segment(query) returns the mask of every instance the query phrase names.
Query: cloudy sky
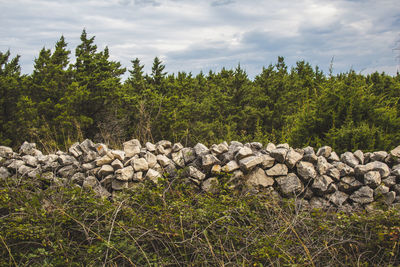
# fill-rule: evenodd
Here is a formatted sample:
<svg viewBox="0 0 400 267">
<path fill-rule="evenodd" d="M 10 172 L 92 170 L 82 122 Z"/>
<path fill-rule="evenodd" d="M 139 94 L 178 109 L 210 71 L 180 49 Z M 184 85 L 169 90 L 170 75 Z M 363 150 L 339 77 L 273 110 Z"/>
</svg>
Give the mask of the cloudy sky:
<svg viewBox="0 0 400 267">
<path fill-rule="evenodd" d="M 0 51 L 4 52 L 9 49 L 13 55 L 20 54 L 23 73 L 30 73 L 33 68 L 33 61 L 43 46 L 52 49 L 60 36 L 64 35 L 69 45 L 69 49 L 73 52 L 78 44 L 81 32 L 85 28 L 89 36 L 94 36 L 99 49 L 109 46 L 111 58 L 120 61 L 124 67 L 131 68 L 130 60 L 138 57 L 145 66 L 146 72 L 150 71 L 152 62 L 155 56 L 159 56 L 164 62 L 169 73 L 181 71 L 196 73 L 200 71 L 219 71 L 222 67 L 233 68 L 239 63 L 246 69 L 251 78 L 261 72 L 263 66 L 276 63 L 278 56 L 283 56 L 290 67 L 298 60 L 305 60 L 314 66 L 318 65 L 324 72 L 328 71 L 330 63 L 333 57 L 333 69 L 335 73 L 348 71 L 350 69 L 366 74 L 374 71 L 384 72 L 394 75 L 399 68 L 400 62 L 395 57 L 400 55 L 400 50 L 393 50 L 400 45 L 400 5 L 398 0 L 272 0 L 265 1 L 251 0 L 95 0 L 0 0 Z"/>
</svg>

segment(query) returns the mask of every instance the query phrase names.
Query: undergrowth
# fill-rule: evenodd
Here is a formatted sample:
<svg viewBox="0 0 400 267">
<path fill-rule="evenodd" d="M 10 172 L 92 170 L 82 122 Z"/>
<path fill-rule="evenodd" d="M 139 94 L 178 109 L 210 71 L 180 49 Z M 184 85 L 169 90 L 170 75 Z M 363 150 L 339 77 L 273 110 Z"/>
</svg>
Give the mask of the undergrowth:
<svg viewBox="0 0 400 267">
<path fill-rule="evenodd" d="M 201 193 L 182 179 L 169 180 L 163 178 L 158 185 L 147 183 L 120 193 L 111 200 L 97 198 L 94 193 L 72 185 L 65 187 L 50 184 L 39 177 L 35 179 L 21 179 L 9 178 L 0 180 L 0 266 L 7 266 L 351 266 L 387 266 L 400 264 L 399 245 L 400 229 L 399 210 L 395 208 L 371 212 L 361 211 L 350 213 L 317 210 L 299 211 L 293 201 L 280 201 L 267 194 L 247 195 L 232 191 L 222 182 L 218 192 L 213 194 Z"/>
</svg>

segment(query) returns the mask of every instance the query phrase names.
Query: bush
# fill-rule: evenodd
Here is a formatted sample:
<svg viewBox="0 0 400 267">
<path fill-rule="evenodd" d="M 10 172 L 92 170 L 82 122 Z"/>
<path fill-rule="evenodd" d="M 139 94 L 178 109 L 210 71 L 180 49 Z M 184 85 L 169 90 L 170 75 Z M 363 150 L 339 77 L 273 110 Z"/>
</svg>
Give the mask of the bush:
<svg viewBox="0 0 400 267">
<path fill-rule="evenodd" d="M 201 193 L 182 179 L 171 180 L 163 179 L 157 186 L 149 183 L 116 194 L 112 200 L 97 198 L 94 193 L 75 186 L 64 187 L 48 184 L 40 178 L 25 180 L 11 178 L 0 180 L 0 245 L 0 265 L 31 266 L 98 266 L 104 264 L 110 266 L 169 266 L 202 266 L 242 265 L 246 266 L 279 265 L 301 266 L 306 265 L 322 266 L 343 265 L 393 265 L 400 264 L 399 250 L 400 232 L 399 209 L 377 210 L 372 213 L 362 212 L 353 213 L 298 210 L 294 202 L 277 200 L 265 194 L 249 195 L 231 192 L 225 184 L 222 176 L 219 191 L 214 194 Z"/>
</svg>

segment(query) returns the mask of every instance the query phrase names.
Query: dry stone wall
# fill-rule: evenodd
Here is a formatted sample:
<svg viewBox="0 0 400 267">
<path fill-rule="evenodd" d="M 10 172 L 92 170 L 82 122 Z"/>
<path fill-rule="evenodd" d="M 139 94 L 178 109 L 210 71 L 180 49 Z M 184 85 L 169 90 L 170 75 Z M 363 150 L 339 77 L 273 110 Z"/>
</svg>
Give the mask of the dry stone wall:
<svg viewBox="0 0 400 267">
<path fill-rule="evenodd" d="M 125 142 L 122 150 L 110 149 L 104 144 L 96 144 L 87 139 L 80 143 L 76 143 L 70 147 L 68 152 L 59 151 L 53 154 L 45 155 L 37 149 L 35 143 L 24 142 L 17 153 L 8 147 L 0 146 L 0 178 L 13 177 L 27 179 L 39 176 L 60 185 L 75 184 L 84 188 L 92 188 L 100 197 L 112 197 L 113 193 L 139 185 L 146 180 L 158 183 L 161 177 L 168 179 L 183 179 L 201 190 L 212 193 L 217 189 L 222 177 L 229 177 L 229 188 L 253 194 L 269 194 L 278 198 L 293 198 L 305 208 L 363 208 L 379 201 L 388 205 L 395 205 L 400 202 L 400 145 L 389 152 L 381 151 L 364 153 L 359 150 L 338 155 L 328 146 L 321 147 L 315 152 L 314 148 L 293 149 L 287 144 L 274 145 L 270 143 L 265 146 L 257 142 L 243 144 L 235 141 L 216 144 L 209 147 L 199 143 L 192 147 L 185 147 L 181 144 L 162 140 L 155 144 L 147 143 L 143 145 L 136 139 Z"/>
</svg>

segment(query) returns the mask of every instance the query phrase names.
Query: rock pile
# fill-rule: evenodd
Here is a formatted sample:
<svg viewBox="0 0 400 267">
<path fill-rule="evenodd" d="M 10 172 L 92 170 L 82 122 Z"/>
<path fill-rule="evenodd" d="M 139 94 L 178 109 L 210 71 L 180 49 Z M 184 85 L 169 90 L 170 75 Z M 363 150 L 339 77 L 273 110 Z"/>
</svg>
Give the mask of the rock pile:
<svg viewBox="0 0 400 267">
<path fill-rule="evenodd" d="M 257 142 L 243 144 L 235 141 L 215 144 L 208 148 L 200 142 L 193 147 L 184 147 L 179 143 L 173 144 L 165 139 L 154 144 L 147 142 L 144 146 L 136 139 L 125 142 L 122 150 L 109 149 L 105 144 L 96 144 L 87 139 L 80 143 L 76 143 L 70 147 L 68 152 L 59 151 L 54 154 L 45 155 L 37 149 L 35 143 L 24 142 L 17 153 L 8 147 L 0 146 L 0 179 L 12 176 L 29 179 L 38 176 L 54 181 L 60 184 L 73 183 L 85 188 L 91 188 L 101 197 L 111 197 L 113 192 L 136 186 L 147 179 L 157 184 L 161 177 L 184 179 L 203 190 L 209 192 L 214 192 L 222 176 L 229 174 L 230 188 L 244 190 L 253 193 L 267 193 L 279 198 L 294 198 L 306 207 L 316 208 L 339 207 L 365 207 L 378 200 L 389 205 L 400 202 L 400 145 L 389 153 L 383 151 L 363 153 L 359 150 L 338 155 L 328 146 L 320 147 L 316 153 L 312 147 L 295 149 L 286 144 L 275 145 L 271 143 L 265 146 Z"/>
</svg>

